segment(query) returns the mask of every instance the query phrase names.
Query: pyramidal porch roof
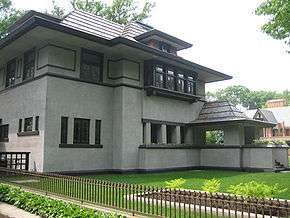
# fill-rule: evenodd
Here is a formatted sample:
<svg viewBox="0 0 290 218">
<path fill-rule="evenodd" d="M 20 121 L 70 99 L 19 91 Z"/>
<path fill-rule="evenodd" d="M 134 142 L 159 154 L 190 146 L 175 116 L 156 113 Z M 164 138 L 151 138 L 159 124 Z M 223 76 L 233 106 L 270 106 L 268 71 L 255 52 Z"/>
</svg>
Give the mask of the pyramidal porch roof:
<svg viewBox="0 0 290 218">
<path fill-rule="evenodd" d="M 207 102 L 204 104 L 202 109 L 199 114 L 198 119 L 195 120 L 190 123 L 192 125 L 197 125 L 199 126 L 215 124 L 214 125 L 220 124 L 231 123 L 235 124 L 236 123 L 244 123 L 249 125 L 253 125 L 267 127 L 272 127 L 276 125 L 276 123 L 269 122 L 265 121 L 257 120 L 247 117 L 245 113 L 244 113 L 228 101 L 215 101 L 211 102 Z"/>
</svg>

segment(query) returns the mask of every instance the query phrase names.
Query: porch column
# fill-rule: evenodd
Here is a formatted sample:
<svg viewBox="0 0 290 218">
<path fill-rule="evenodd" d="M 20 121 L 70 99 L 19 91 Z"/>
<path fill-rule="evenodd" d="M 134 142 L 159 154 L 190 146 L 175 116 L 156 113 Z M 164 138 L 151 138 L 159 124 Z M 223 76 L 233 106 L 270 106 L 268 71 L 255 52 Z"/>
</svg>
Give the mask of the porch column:
<svg viewBox="0 0 290 218">
<path fill-rule="evenodd" d="M 176 142 L 174 143 L 178 144 L 181 144 L 181 137 L 180 126 L 176 126 L 175 129 L 175 136 Z"/>
<path fill-rule="evenodd" d="M 163 124 L 161 126 L 161 143 L 163 144 L 167 144 L 167 133 L 166 126 L 167 125 Z"/>
<path fill-rule="evenodd" d="M 193 131 L 194 131 L 193 127 L 187 127 L 185 131 L 185 142 L 186 144 L 190 144 L 190 145 L 194 144 L 193 139 L 194 138 L 193 135 L 194 134 Z"/>
<path fill-rule="evenodd" d="M 148 145 L 151 144 L 151 123 L 147 122 L 146 121 L 144 128 L 144 144 Z"/>
<path fill-rule="evenodd" d="M 89 144 L 94 145 L 95 143 L 95 120 L 91 119 L 90 122 L 90 131 L 89 135 L 90 133 L 89 138 Z"/>
<path fill-rule="evenodd" d="M 69 144 L 73 144 L 73 139 L 74 123 L 74 118 L 72 117 L 68 117 L 68 127 L 67 142 Z"/>
</svg>

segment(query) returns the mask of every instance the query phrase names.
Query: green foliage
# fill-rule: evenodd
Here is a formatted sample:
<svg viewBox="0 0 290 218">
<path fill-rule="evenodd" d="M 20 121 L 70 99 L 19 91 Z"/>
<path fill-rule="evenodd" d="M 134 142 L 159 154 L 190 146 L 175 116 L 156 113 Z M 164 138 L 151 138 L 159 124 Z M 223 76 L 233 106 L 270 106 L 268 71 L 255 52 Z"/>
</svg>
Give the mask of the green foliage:
<svg viewBox="0 0 290 218">
<path fill-rule="evenodd" d="M 228 192 L 232 194 L 244 196 L 248 197 L 265 198 L 271 198 L 280 194 L 286 191 L 288 189 L 283 189 L 276 184 L 274 185 L 268 185 L 266 184 L 253 181 L 246 183 L 241 183 L 237 185 L 231 185 L 228 190 Z"/>
<path fill-rule="evenodd" d="M 0 0 L 0 39 L 6 36 L 8 28 L 8 27 L 12 24 L 23 15 L 24 12 L 22 11 L 17 10 L 12 7 L 12 3 L 11 0 Z"/>
<path fill-rule="evenodd" d="M 168 181 L 165 182 L 167 188 L 177 189 L 182 187 L 186 182 L 186 180 L 182 178 L 178 178 L 180 179 L 175 179 Z"/>
<path fill-rule="evenodd" d="M 65 10 L 59 6 L 57 4 L 56 6 L 55 0 L 52 0 L 53 8 L 50 12 L 45 12 L 52 15 L 53 16 L 60 18 L 64 17 L 65 13 Z"/>
<path fill-rule="evenodd" d="M 262 108 L 265 107 L 265 103 L 269 100 L 276 99 L 280 99 L 282 98 L 287 100 L 288 104 L 290 104 L 290 92 L 287 90 L 281 93 L 279 93 L 275 91 L 252 91 L 246 87 L 245 86 L 237 85 L 233 85 L 235 86 L 230 86 L 224 89 L 220 89 L 215 92 L 208 92 L 207 95 L 207 99 L 210 100 L 226 100 L 233 104 L 234 106 L 240 105 L 248 109 Z"/>
<path fill-rule="evenodd" d="M 206 131 L 206 144 L 223 144 L 224 142 L 224 132 L 220 130 L 215 130 L 213 131 Z"/>
<path fill-rule="evenodd" d="M 94 218 L 106 217 L 110 218 L 117 217 L 123 217 L 115 214 L 104 213 L 90 209 L 85 208 L 78 206 L 74 204 L 64 202 L 59 200 L 55 200 L 42 196 L 23 191 L 19 188 L 18 188 L 3 184 L 0 184 L 0 201 L 8 203 L 14 205 L 19 208 L 31 213 L 38 215 L 42 217 L 60 217 L 81 218 L 79 217 Z"/>
<path fill-rule="evenodd" d="M 74 9 L 82 10 L 96 15 L 100 15 L 112 21 L 122 24 L 126 24 L 133 21 L 142 21 L 149 17 L 152 9 L 154 8 L 155 4 L 146 0 L 141 10 L 139 10 L 138 3 L 134 0 L 115 0 L 109 5 L 99 0 L 71 0 L 71 4 Z"/>
<path fill-rule="evenodd" d="M 270 20 L 261 27 L 262 31 L 271 36 L 272 38 L 280 40 L 285 40 L 285 43 L 289 45 L 290 47 L 290 1 L 288 0 L 267 0 L 261 4 L 256 10 L 256 14 L 259 15 L 268 16 Z"/>
<path fill-rule="evenodd" d="M 221 183 L 221 181 L 216 179 L 210 179 L 212 180 L 207 180 L 205 181 L 203 187 L 202 185 L 202 190 L 203 190 L 210 193 L 215 193 L 219 192 Z"/>
<path fill-rule="evenodd" d="M 258 145 L 287 145 L 286 141 L 282 140 L 278 140 L 264 139 L 255 139 L 254 141 L 253 139 L 253 144 Z"/>
</svg>

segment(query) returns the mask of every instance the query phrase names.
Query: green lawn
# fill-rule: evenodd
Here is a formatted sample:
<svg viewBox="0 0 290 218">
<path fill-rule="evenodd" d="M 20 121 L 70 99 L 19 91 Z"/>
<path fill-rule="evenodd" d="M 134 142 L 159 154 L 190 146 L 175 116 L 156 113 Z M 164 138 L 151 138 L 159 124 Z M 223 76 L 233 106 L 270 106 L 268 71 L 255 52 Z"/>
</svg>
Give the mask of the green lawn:
<svg viewBox="0 0 290 218">
<path fill-rule="evenodd" d="M 187 180 L 187 181 L 183 188 L 200 190 L 205 180 L 215 178 L 221 180 L 221 191 L 226 192 L 226 191 L 230 185 L 238 184 L 244 182 L 248 182 L 252 181 L 263 182 L 267 184 L 274 184 L 278 183 L 282 188 L 287 188 L 287 192 L 283 193 L 276 197 L 287 199 L 290 199 L 290 173 L 275 173 L 267 172 L 251 173 L 231 171 L 204 170 L 193 170 L 191 171 L 185 171 L 171 172 L 161 173 L 139 174 L 110 174 L 85 176 L 83 177 L 89 178 L 93 178 L 103 180 L 107 180 L 115 182 L 120 182 L 140 184 L 156 186 L 165 187 L 165 181 L 166 181 L 178 178 L 183 178 Z"/>
</svg>

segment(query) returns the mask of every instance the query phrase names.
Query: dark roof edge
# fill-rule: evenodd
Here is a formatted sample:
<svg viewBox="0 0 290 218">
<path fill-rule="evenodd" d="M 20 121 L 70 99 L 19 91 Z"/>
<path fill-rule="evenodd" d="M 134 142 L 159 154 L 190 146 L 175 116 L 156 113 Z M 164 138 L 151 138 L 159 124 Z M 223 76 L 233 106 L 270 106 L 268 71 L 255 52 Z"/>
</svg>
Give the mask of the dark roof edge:
<svg viewBox="0 0 290 218">
<path fill-rule="evenodd" d="M 48 20 L 50 20 L 54 22 L 61 22 L 62 19 L 56 17 L 48 14 L 42 13 L 32 10 L 31 10 L 26 13 L 19 19 L 14 23 L 8 27 L 8 31 L 10 32 L 18 28 L 27 20 L 34 16 L 38 16 Z"/>
<path fill-rule="evenodd" d="M 110 46 L 114 46 L 118 44 L 124 44 L 131 47 L 143 50 L 143 51 L 158 55 L 158 56 L 163 57 L 194 68 L 194 69 L 198 69 L 217 76 L 222 78 L 219 80 L 215 80 L 218 81 L 231 79 L 233 77 L 225 74 L 192 62 L 175 55 L 169 54 L 148 46 L 139 42 L 134 41 L 123 37 L 119 37 L 109 40 L 73 29 L 59 24 L 59 22 L 52 21 L 51 19 L 46 19 L 51 16 L 37 12 L 33 16 L 29 17 L 25 20 L 23 20 L 23 23 L 19 23 L 19 27 L 13 31 L 6 37 L 0 40 L 0 49 L 8 45 L 12 42 L 26 33 L 37 26 L 41 26 L 62 32 L 74 35 L 91 41 L 98 42 L 102 44 Z"/>
<path fill-rule="evenodd" d="M 153 29 L 135 37 L 134 38 L 139 41 L 144 39 L 150 36 L 156 35 L 173 42 L 183 47 L 183 49 L 189 48 L 192 47 L 192 44 L 182 40 L 178 38 L 163 32 L 155 29 Z"/>
</svg>

